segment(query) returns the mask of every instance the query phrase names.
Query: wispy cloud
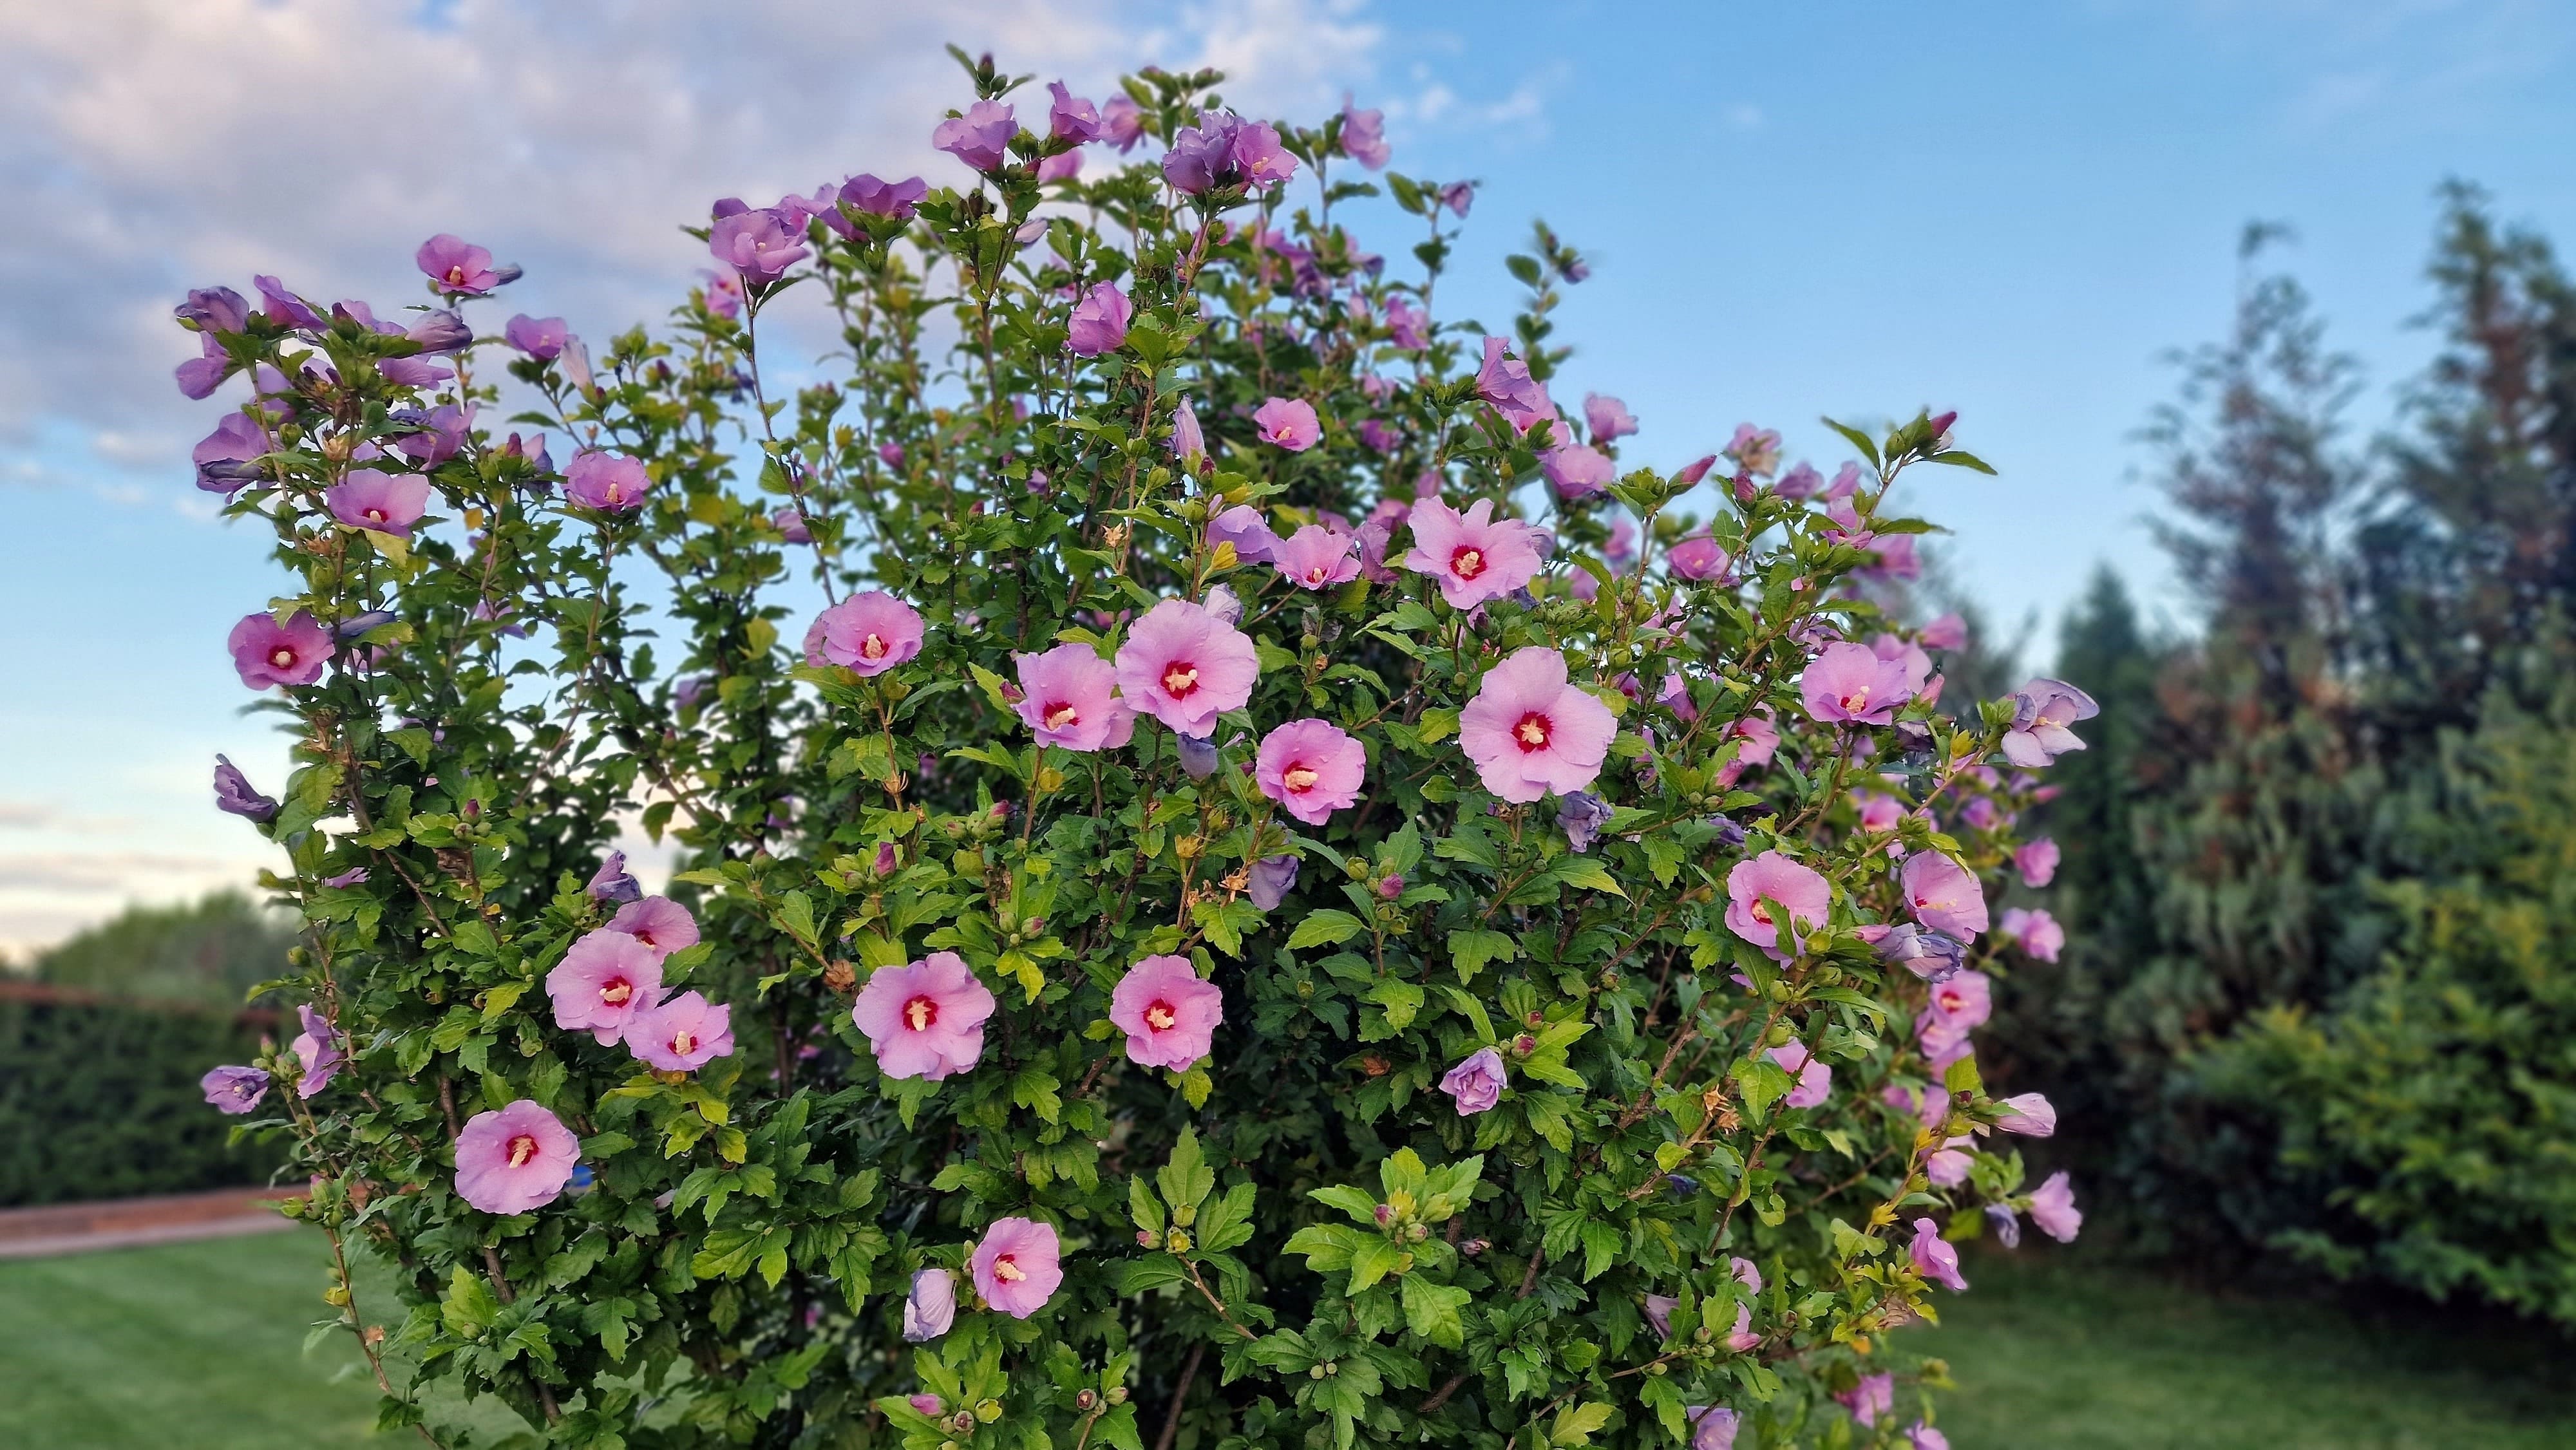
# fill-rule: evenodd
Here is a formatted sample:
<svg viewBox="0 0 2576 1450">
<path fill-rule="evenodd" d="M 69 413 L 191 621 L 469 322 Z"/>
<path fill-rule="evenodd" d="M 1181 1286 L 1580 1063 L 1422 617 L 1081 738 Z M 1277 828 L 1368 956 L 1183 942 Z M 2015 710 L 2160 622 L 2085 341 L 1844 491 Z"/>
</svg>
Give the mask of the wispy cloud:
<svg viewBox="0 0 2576 1450">
<path fill-rule="evenodd" d="M 0 204 L 21 221 L 0 239 L 0 448 L 26 449 L 41 423 L 73 423 L 101 464 L 166 468 L 207 418 L 174 394 L 168 370 L 194 351 L 167 318 L 182 288 L 272 271 L 315 297 L 411 295 L 410 250 L 435 230 L 470 235 L 531 269 L 511 299 L 601 330 L 660 313 L 703 261 L 677 228 L 721 195 L 772 196 L 866 170 L 955 174 L 926 144 L 932 120 L 966 95 L 941 43 L 991 49 L 1013 70 L 1065 77 L 1096 94 L 1120 71 L 1147 62 L 1227 69 L 1229 97 L 1249 110 L 1320 104 L 1368 74 L 1382 33 L 1355 0 L 1209 0 L 1171 10 L 1155 23 L 1039 0 L 953 0 L 937 5 L 814 5 L 795 0 L 738 0 L 722 7 L 640 0 L 607 17 L 587 8 L 470 0 L 424 8 L 355 0 L 83 0 L 83 4 L 0 6 Z"/>
</svg>

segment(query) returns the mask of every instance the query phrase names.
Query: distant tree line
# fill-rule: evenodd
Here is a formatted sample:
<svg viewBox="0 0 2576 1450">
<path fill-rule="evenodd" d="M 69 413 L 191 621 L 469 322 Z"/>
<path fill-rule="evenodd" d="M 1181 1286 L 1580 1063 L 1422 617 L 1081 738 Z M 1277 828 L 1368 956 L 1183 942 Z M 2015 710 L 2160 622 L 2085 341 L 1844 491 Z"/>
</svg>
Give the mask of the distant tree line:
<svg viewBox="0 0 2576 1450">
<path fill-rule="evenodd" d="M 2576 671 L 2576 291 L 2545 237 L 2498 221 L 2483 193 L 2446 186 L 2430 269 L 2441 348 L 2384 436 L 2357 437 L 2346 421 L 2357 379 L 2292 277 L 2271 268 L 2273 229 L 2248 229 L 2231 334 L 2181 358 L 2182 387 L 2147 429 L 2167 503 L 2161 538 L 2200 613 L 2194 637 L 2158 639 L 2107 570 L 2065 622 L 2056 672 L 2101 700 L 2088 752 L 2058 761 L 2047 827 L 2065 849 L 2060 879 L 2070 943 L 2058 968 L 2024 972 L 2008 993 L 2006 1042 L 2029 1079 L 2066 1087 L 2063 1140 L 2140 1246 L 2206 1257 L 2266 1255 L 2576 1323 Z"/>
</svg>

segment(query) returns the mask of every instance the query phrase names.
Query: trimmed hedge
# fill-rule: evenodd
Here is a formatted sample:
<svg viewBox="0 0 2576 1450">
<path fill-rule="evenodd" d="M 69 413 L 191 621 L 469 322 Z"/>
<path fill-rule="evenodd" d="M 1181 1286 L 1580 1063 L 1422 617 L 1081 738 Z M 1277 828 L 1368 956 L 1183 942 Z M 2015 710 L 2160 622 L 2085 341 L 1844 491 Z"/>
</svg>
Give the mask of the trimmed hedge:
<svg viewBox="0 0 2576 1450">
<path fill-rule="evenodd" d="M 263 1182 L 283 1159 L 279 1150 L 261 1144 L 228 1145 L 231 1122 L 205 1105 L 197 1079 L 215 1063 L 249 1061 L 264 1031 L 275 1031 L 274 1012 L 220 1013 L 102 1000 L 40 988 L 15 988 L 0 996 L 0 1208 L 190 1191 Z"/>
</svg>

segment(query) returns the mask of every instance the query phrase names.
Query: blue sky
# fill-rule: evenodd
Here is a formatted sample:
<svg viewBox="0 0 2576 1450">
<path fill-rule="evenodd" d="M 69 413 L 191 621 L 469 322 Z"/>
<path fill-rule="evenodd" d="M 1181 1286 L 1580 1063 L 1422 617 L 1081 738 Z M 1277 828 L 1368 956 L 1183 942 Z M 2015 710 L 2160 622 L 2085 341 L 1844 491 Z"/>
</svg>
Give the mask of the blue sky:
<svg viewBox="0 0 2576 1450">
<path fill-rule="evenodd" d="M 718 194 L 767 195 L 867 168 L 953 177 L 925 147 L 930 117 L 960 97 L 938 43 L 949 37 L 1097 93 L 1118 68 L 1148 59 L 1229 66 L 1245 108 L 1314 114 L 1348 89 L 1388 110 L 1400 170 L 1485 183 L 1442 313 L 1500 322 L 1513 303 L 1496 261 L 1541 213 L 1597 262 L 1560 317 L 1578 352 L 1559 393 L 1617 392 L 1643 422 L 1642 457 L 1676 464 L 1757 420 L 1828 465 L 1839 458 L 1814 420 L 1950 407 L 2000 480 L 1945 473 L 1915 503 L 1952 527 L 1958 574 L 1999 620 L 2052 619 L 2098 560 L 2120 567 L 2171 617 L 2184 619 L 2139 521 L 2154 505 L 2131 434 L 2172 381 L 2158 354 L 2215 336 L 2227 320 L 2237 231 L 2252 217 L 2291 222 L 2302 240 L 2285 254 L 2367 373 L 2357 427 L 2380 427 L 2434 341 L 2416 329 L 2435 184 L 2456 175 L 2488 185 L 2503 216 L 2576 239 L 2576 7 L 2533 0 L 2187 0 L 2045 4 L 1497 4 L 1464 9 L 1319 0 L 1222 0 L 1075 16 L 1031 0 L 840 8 L 756 0 L 704 17 L 696 6 L 636 0 L 607 28 L 546 6 L 467 0 L 412 14 L 365 0 L 104 0 L 0 14 L 0 202 L 50 223 L 0 238 L 0 599 L 0 647 L 0 945 L 47 941 L 132 899 L 180 897 L 251 871 L 259 845 L 208 806 L 207 764 L 222 749 L 273 784 L 283 755 L 230 673 L 222 633 L 274 588 L 254 537 L 214 524 L 187 483 L 186 450 L 215 414 L 176 398 L 167 370 L 187 349 L 161 319 L 179 288 L 274 269 L 314 296 L 407 297 L 410 247 L 431 230 L 463 231 L 531 267 L 506 311 L 561 312 L 592 334 L 656 312 L 699 264 L 673 227 Z"/>
</svg>

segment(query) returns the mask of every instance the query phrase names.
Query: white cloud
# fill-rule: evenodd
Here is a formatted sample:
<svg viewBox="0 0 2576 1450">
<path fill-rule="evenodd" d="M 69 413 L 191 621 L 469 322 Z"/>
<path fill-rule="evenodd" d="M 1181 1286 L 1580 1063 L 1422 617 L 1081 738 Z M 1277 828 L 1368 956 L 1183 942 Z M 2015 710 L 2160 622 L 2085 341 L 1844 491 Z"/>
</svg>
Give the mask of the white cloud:
<svg viewBox="0 0 2576 1450">
<path fill-rule="evenodd" d="M 1101 93 L 1119 71 L 1146 62 L 1227 69 L 1229 98 L 1250 110 L 1319 109 L 1367 77 L 1382 34 L 1355 0 L 1208 0 L 1137 21 L 1042 0 L 957 0 L 911 5 L 814 5 L 795 0 L 739 0 L 721 7 L 639 0 L 613 11 L 469 0 L 429 11 L 373 0 L 89 0 L 0 6 L 0 201 L 18 221 L 0 241 L 0 447 L 25 448 L 39 423 L 72 420 L 108 465 L 176 469 L 210 411 L 176 397 L 168 369 L 194 352 L 167 312 L 184 288 L 271 272 L 314 297 L 413 298 L 410 252 L 430 232 L 457 231 L 530 268 L 502 306 L 565 314 L 592 332 L 659 315 L 703 261 L 677 228 L 723 194 L 764 199 L 864 170 L 953 174 L 926 142 L 935 118 L 967 93 L 941 44 L 993 50 L 1004 65 Z"/>
</svg>

